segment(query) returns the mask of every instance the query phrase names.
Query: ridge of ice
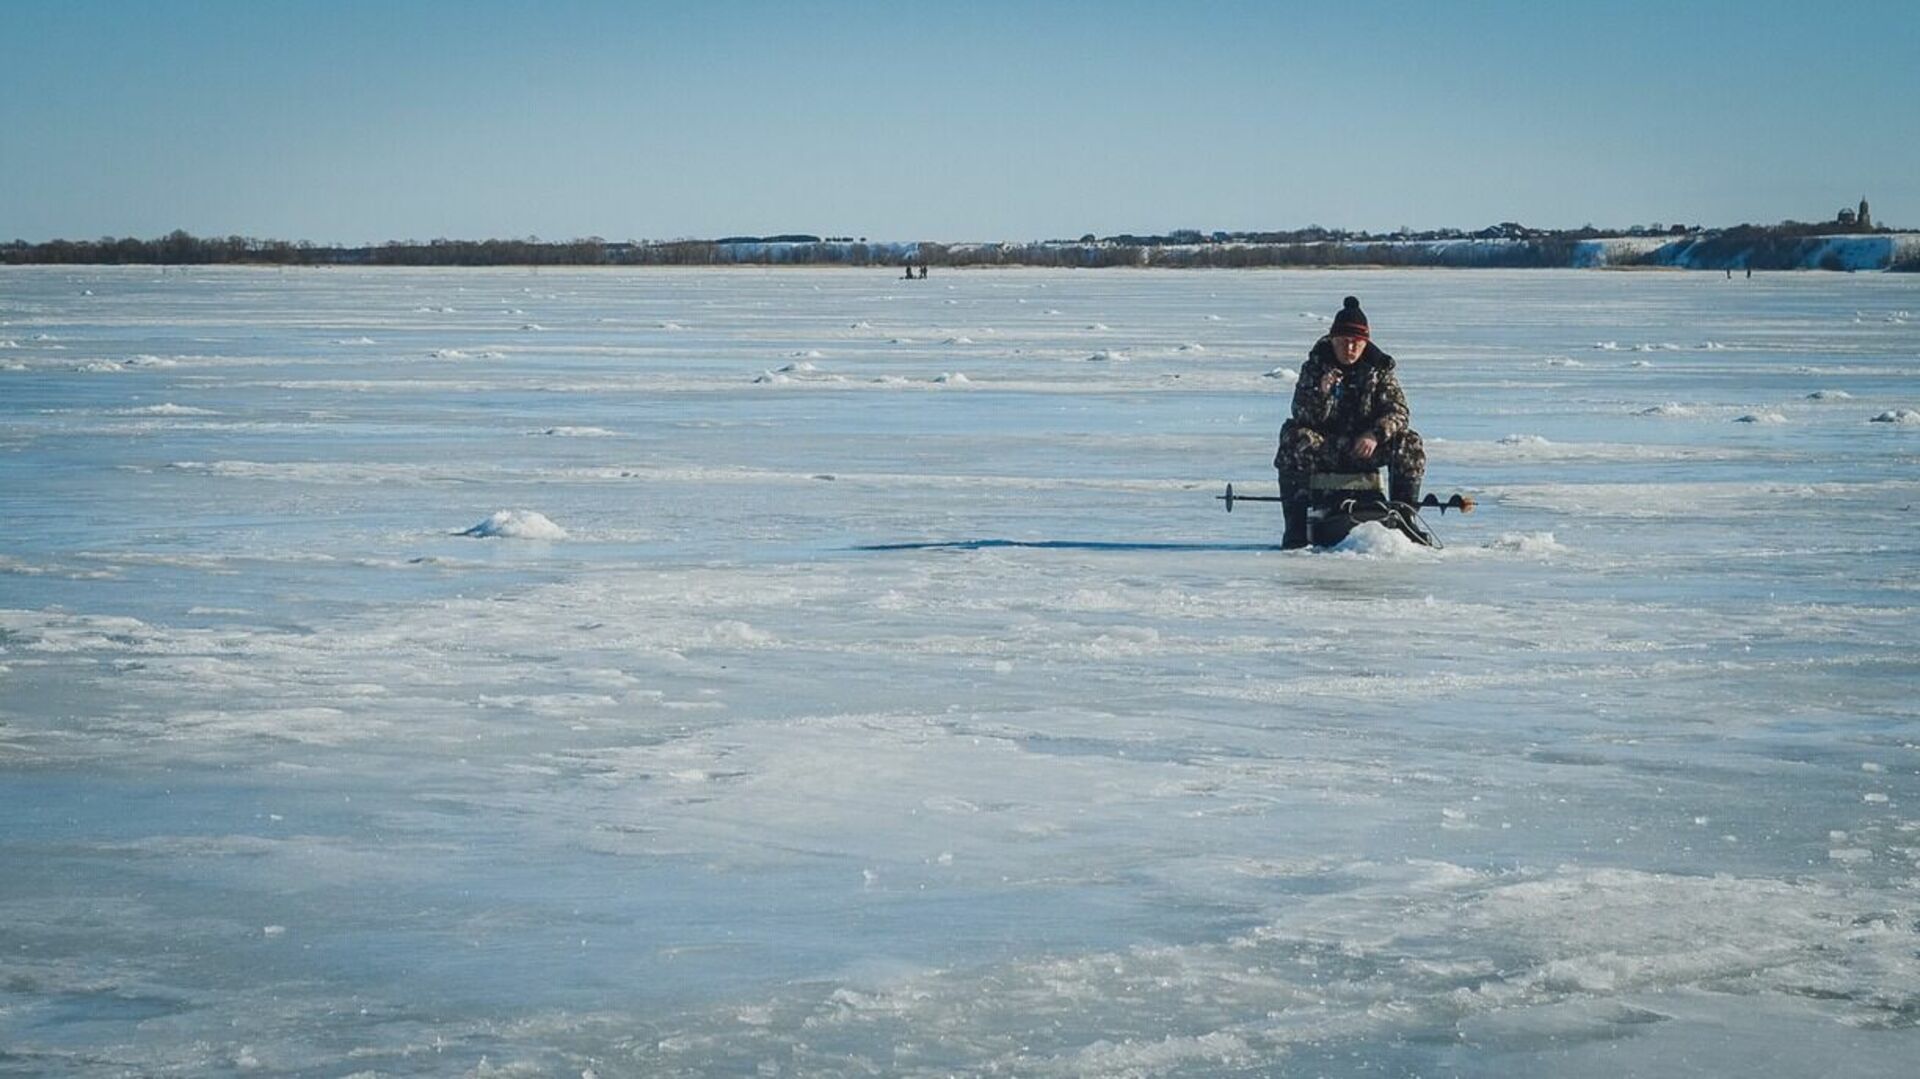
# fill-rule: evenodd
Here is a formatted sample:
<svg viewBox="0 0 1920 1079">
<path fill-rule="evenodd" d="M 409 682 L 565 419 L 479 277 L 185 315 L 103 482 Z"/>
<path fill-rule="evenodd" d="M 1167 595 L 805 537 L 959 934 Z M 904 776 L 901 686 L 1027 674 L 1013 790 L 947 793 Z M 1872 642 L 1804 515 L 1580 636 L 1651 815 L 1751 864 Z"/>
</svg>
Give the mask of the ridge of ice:
<svg viewBox="0 0 1920 1079">
<path fill-rule="evenodd" d="M 112 414 L 119 415 L 171 416 L 213 416 L 221 414 L 212 410 L 180 405 L 169 402 L 156 405 L 136 407 L 114 410 Z"/>
<path fill-rule="evenodd" d="M 1531 532 L 1506 532 L 1487 544 L 1487 549 L 1533 555 L 1542 555 L 1562 552 L 1567 549 L 1556 540 L 1555 534 L 1550 531 Z"/>
</svg>

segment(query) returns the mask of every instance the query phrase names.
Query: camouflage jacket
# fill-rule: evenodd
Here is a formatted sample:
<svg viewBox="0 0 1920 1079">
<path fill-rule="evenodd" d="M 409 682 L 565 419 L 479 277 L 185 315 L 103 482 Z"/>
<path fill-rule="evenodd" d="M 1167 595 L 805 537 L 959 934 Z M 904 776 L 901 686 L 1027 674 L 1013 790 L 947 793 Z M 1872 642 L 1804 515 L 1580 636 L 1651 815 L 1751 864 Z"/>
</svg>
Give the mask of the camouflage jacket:
<svg viewBox="0 0 1920 1079">
<path fill-rule="evenodd" d="M 1350 368 L 1343 368 L 1334 357 L 1329 341 L 1325 337 L 1314 345 L 1299 372 L 1292 401 L 1291 422 L 1336 440 L 1371 433 L 1382 441 L 1389 441 L 1409 429 L 1410 415 L 1406 398 L 1394 372 L 1395 363 L 1392 357 L 1370 343 L 1360 357 Z M 1329 388 L 1322 390 L 1323 380 L 1331 373 L 1338 375 Z"/>
</svg>

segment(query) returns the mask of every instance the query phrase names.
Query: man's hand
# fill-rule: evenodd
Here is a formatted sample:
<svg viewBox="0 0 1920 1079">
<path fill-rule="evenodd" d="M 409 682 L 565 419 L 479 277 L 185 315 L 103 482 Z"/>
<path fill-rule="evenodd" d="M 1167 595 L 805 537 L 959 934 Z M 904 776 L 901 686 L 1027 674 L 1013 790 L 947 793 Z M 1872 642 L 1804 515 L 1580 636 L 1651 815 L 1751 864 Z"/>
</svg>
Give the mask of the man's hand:
<svg viewBox="0 0 1920 1079">
<path fill-rule="evenodd" d="M 1378 447 L 1378 442 L 1372 434 L 1364 434 L 1354 437 L 1351 441 L 1351 453 L 1358 460 L 1368 460 L 1372 458 Z"/>
<path fill-rule="evenodd" d="M 1338 370 L 1328 370 L 1321 378 L 1319 382 L 1319 389 L 1322 394 L 1328 393 L 1344 378 L 1344 373 Z"/>
</svg>

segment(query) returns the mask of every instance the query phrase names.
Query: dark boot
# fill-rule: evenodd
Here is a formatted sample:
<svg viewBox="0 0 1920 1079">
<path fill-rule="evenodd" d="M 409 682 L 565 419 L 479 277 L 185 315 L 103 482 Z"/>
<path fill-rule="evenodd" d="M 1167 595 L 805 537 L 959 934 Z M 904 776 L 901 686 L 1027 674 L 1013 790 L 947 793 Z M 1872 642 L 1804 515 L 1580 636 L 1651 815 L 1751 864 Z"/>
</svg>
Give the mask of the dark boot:
<svg viewBox="0 0 1920 1079">
<path fill-rule="evenodd" d="M 1305 503 L 1287 502 L 1282 505 L 1285 523 L 1281 546 L 1281 550 L 1293 550 L 1307 547 L 1310 543 L 1310 532 Z"/>
<path fill-rule="evenodd" d="M 1310 545 L 1310 533 L 1307 502 L 1294 490 L 1283 484 L 1281 488 L 1282 508 L 1285 524 L 1281 546 L 1283 550 L 1301 549 Z"/>
<path fill-rule="evenodd" d="M 1385 447 L 1389 477 L 1389 496 L 1392 501 L 1409 505 L 1418 505 L 1427 462 L 1423 442 L 1416 432 L 1409 430 L 1403 432 Z"/>
</svg>

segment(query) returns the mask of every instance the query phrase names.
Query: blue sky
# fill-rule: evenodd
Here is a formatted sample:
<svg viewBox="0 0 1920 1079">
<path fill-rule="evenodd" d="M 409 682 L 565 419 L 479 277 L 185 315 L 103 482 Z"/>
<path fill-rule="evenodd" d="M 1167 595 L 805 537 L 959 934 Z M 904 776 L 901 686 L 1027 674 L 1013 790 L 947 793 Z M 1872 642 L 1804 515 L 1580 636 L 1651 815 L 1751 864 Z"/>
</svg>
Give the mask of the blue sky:
<svg viewBox="0 0 1920 1079">
<path fill-rule="evenodd" d="M 1920 7 L 1911 1 L 1807 3 L 1180 3 L 814 2 L 598 3 L 9 0 L 0 6 L 0 239 L 230 233 L 330 242 L 497 236 L 652 238 L 788 231 L 894 239 L 1027 239 L 1169 229 L 1473 227 L 1510 219 L 1546 226 L 1821 219 L 1866 194 L 1881 220 L 1920 227 Z"/>
</svg>

